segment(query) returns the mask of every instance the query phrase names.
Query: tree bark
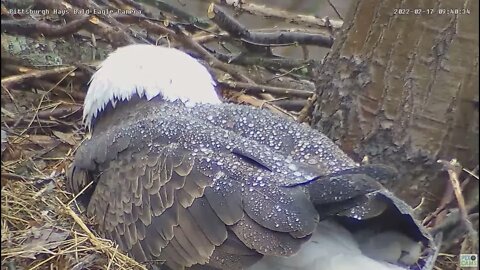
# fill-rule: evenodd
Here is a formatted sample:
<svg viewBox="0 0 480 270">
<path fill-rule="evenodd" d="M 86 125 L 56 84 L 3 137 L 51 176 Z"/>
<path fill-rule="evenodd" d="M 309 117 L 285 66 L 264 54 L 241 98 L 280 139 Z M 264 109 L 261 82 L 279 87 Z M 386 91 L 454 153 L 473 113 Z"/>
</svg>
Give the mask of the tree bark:
<svg viewBox="0 0 480 270">
<path fill-rule="evenodd" d="M 318 70 L 317 92 L 318 96 L 312 124 L 339 144 L 348 153 L 360 160 L 367 155 L 370 161 L 393 165 L 401 172 L 398 181 L 386 184 L 414 207 L 424 197 L 423 213 L 434 208 L 445 186 L 447 177 L 436 160 L 457 158 L 464 167 L 472 168 L 478 165 L 479 114 L 478 107 L 478 67 L 479 61 L 478 38 L 478 1 L 466 0 L 426 0 L 422 1 L 408 0 L 364 0 L 353 3 L 342 30 L 337 36 L 332 50 Z"/>
</svg>

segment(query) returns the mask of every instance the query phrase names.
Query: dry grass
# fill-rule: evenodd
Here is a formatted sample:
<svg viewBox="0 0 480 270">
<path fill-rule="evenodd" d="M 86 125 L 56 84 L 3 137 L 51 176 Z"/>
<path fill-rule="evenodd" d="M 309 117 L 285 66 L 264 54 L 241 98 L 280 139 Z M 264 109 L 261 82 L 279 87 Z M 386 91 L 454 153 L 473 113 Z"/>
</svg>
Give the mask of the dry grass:
<svg viewBox="0 0 480 270">
<path fill-rule="evenodd" d="M 1 208 L 2 214 L 1 220 L 2 228 L 1 236 L 2 246 L 2 267 L 13 269 L 142 269 L 137 263 L 117 250 L 116 246 L 110 241 L 95 236 L 81 218 L 68 206 L 71 196 L 62 191 L 62 174 L 48 180 L 45 185 L 39 186 L 32 181 L 8 180 L 2 187 L 2 204 Z"/>
<path fill-rule="evenodd" d="M 61 71 L 50 81 L 39 78 L 35 80 L 36 84 L 43 82 L 46 87 L 5 87 L 2 79 L 2 137 L 1 218 L 1 263 L 2 269 L 146 269 L 118 250 L 115 244 L 99 237 L 89 229 L 94 225 L 82 215 L 73 201 L 72 195 L 64 191 L 64 173 L 72 158 L 72 154 L 83 138 L 80 119 L 81 100 L 72 98 L 84 95 L 79 86 L 87 77 L 79 77 L 70 71 Z"/>
<path fill-rule="evenodd" d="M 111 241 L 103 239 L 95 235 L 89 228 L 93 227 L 86 218 L 73 209 L 78 209 L 76 205 L 72 203 L 72 196 L 64 191 L 63 185 L 64 176 L 62 172 L 54 172 L 51 177 L 39 178 L 31 176 L 23 179 L 18 175 L 6 173 L 2 174 L 1 211 L 1 222 L 2 268 L 15 269 L 143 269 L 145 268 L 117 250 L 117 248 Z M 25 163 L 20 160 L 8 162 L 7 169 L 15 169 Z M 65 158 L 62 162 L 67 163 L 69 158 Z M 68 152 L 63 154 L 68 157 Z"/>
</svg>

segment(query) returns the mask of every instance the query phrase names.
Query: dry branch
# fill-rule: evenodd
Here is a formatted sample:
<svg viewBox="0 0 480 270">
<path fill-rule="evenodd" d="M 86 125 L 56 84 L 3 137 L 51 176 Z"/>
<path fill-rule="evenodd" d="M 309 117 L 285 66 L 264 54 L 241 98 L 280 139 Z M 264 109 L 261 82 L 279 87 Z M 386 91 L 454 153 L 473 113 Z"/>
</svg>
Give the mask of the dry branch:
<svg viewBox="0 0 480 270">
<path fill-rule="evenodd" d="M 243 41 L 252 45 L 261 46 L 278 46 L 301 45 L 313 45 L 330 48 L 333 43 L 333 36 L 329 34 L 312 33 L 302 32 L 277 31 L 269 32 L 261 32 L 249 30 L 222 8 L 212 3 L 209 8 L 209 17 L 221 28 L 229 33 L 234 37 L 239 38 Z"/>
<path fill-rule="evenodd" d="M 300 97 L 307 98 L 311 97 L 314 93 L 310 91 L 304 90 L 284 88 L 265 85 L 253 84 L 240 82 L 226 81 L 220 81 L 220 85 L 231 88 L 236 89 L 240 89 L 247 92 L 264 93 L 269 93 L 274 94 L 280 96 Z"/>
<path fill-rule="evenodd" d="M 460 219 L 463 225 L 467 231 L 468 241 L 470 241 L 474 251 L 478 252 L 478 232 L 474 228 L 469 218 L 469 214 L 466 206 L 464 197 L 462 193 L 462 189 L 459 180 L 459 176 L 462 170 L 462 168 L 458 162 L 455 159 L 449 162 L 444 160 L 437 161 L 442 164 L 447 171 L 449 175 L 451 184 L 457 201 L 461 219 Z"/>
<path fill-rule="evenodd" d="M 322 18 L 318 18 L 314 16 L 310 15 L 295 14 L 290 12 L 269 7 L 252 3 L 243 3 L 242 1 L 238 1 L 239 3 L 233 6 L 239 10 L 250 13 L 250 14 L 263 16 L 269 18 L 274 18 L 284 20 L 293 23 L 302 25 L 327 29 L 331 28 L 338 29 L 343 25 L 343 21 L 329 19 L 328 17 Z M 225 1 L 217 0 L 216 3 L 222 3 Z"/>
<path fill-rule="evenodd" d="M 2 20 L 1 23 L 2 30 L 8 33 L 14 34 L 27 35 L 32 35 L 36 36 L 41 35 L 52 38 L 56 37 L 67 36 L 72 34 L 84 28 L 89 19 L 88 15 L 76 19 L 69 22 L 64 25 L 56 25 L 34 20 L 28 19 L 14 20 L 16 19 L 8 20 Z"/>
<path fill-rule="evenodd" d="M 30 70 L 32 71 L 24 74 L 14 75 L 6 78 L 2 78 L 1 81 L 2 87 L 10 88 L 12 85 L 25 83 L 26 81 L 36 79 L 40 79 L 46 77 L 63 75 L 65 73 L 69 73 L 73 72 L 76 68 L 72 66 L 64 66 L 66 67 L 61 67 L 45 70 Z"/>
<path fill-rule="evenodd" d="M 134 38 L 130 34 L 126 32 L 126 27 L 113 18 L 101 15 L 97 16 L 93 16 L 89 17 L 88 24 L 85 24 L 86 29 L 94 34 L 104 38 L 115 47 L 125 46 L 126 45 L 136 43 Z M 35 8 L 53 10 L 65 10 L 65 14 L 63 17 L 70 21 L 78 20 L 84 16 L 79 14 L 75 11 L 82 7 L 85 11 L 89 10 L 92 14 L 94 9 L 98 12 L 105 9 L 92 4 L 90 1 L 71 1 L 80 6 L 72 6 L 71 4 L 67 4 L 62 1 L 50 0 L 35 0 Z"/>
<path fill-rule="evenodd" d="M 162 11 L 171 14 L 180 19 L 187 22 L 189 24 L 202 28 L 208 28 L 212 25 L 207 21 L 194 16 L 185 11 L 174 6 L 170 4 L 165 1 L 155 0 L 145 0 L 144 2 L 151 5 L 156 7 Z M 136 5 L 137 8 L 142 5 Z"/>
</svg>

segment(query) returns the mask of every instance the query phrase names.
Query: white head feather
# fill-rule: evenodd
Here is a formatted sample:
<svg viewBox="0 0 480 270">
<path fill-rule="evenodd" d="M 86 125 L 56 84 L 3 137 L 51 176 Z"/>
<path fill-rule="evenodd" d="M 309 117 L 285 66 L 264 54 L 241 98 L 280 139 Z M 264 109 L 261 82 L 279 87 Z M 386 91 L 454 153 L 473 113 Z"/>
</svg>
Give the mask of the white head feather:
<svg viewBox="0 0 480 270">
<path fill-rule="evenodd" d="M 108 56 L 101 64 L 97 72 L 92 76 L 87 94 L 84 103 L 83 121 L 90 130 L 94 118 L 98 116 L 105 108 L 109 102 L 115 107 L 117 101 L 129 100 L 134 96 L 144 97 L 149 100 L 159 95 L 169 101 L 182 100 L 188 107 L 198 103 L 210 103 L 217 104 L 221 102 L 215 90 L 215 82 L 207 69 L 194 58 L 179 50 L 172 48 L 168 48 L 150 45 L 142 45 L 138 44 L 119 48 Z"/>
</svg>

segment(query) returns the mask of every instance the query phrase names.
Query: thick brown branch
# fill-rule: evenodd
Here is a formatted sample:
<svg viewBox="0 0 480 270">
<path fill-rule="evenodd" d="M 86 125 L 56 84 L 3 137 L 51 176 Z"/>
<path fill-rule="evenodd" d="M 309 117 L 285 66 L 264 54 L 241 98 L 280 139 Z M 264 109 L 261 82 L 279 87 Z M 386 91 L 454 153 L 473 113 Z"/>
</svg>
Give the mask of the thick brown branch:
<svg viewBox="0 0 480 270">
<path fill-rule="evenodd" d="M 270 57 L 260 56 L 245 54 L 239 54 L 235 55 L 231 54 L 226 54 L 212 50 L 211 49 L 212 54 L 220 60 L 228 63 L 242 65 L 255 65 L 262 66 L 275 69 L 292 69 L 307 65 L 312 62 L 299 59 L 295 59 L 276 57 L 278 58 Z"/>
<path fill-rule="evenodd" d="M 214 4 L 212 4 L 209 9 L 209 16 L 218 26 L 229 33 L 234 37 L 239 38 L 244 42 L 259 46 L 280 46 L 300 44 L 307 45 L 313 45 L 330 48 L 333 43 L 333 36 L 319 33 L 293 32 L 285 31 L 263 32 L 253 31 L 249 30 L 222 8 Z"/>
<path fill-rule="evenodd" d="M 313 92 L 305 90 L 292 89 L 265 85 L 253 84 L 248 83 L 236 82 L 227 81 L 225 82 L 219 82 L 220 84 L 229 88 L 240 89 L 245 90 L 249 92 L 260 93 L 269 93 L 274 94 L 279 96 L 298 97 L 302 97 L 307 98 L 312 96 Z"/>
<path fill-rule="evenodd" d="M 89 17 L 88 16 L 84 16 L 80 18 L 69 22 L 64 25 L 58 25 L 50 24 L 45 22 L 28 19 L 10 20 L 1 20 L 1 26 L 2 30 L 8 33 L 15 34 L 30 36 L 37 36 L 41 34 L 47 37 L 51 37 L 51 38 L 69 35 L 72 34 L 85 27 L 85 25 L 88 21 Z"/>
<path fill-rule="evenodd" d="M 126 45 L 135 43 L 134 39 L 130 35 L 126 33 L 124 29 L 127 27 L 117 21 L 113 18 L 108 18 L 102 17 L 109 23 L 106 23 L 101 20 L 99 20 L 97 16 L 92 16 L 94 17 L 89 18 L 88 23 L 85 24 L 85 27 L 91 32 L 106 39 L 115 47 L 125 46 Z M 77 20 L 83 16 L 76 14 L 75 9 L 79 9 L 73 7 L 70 5 L 64 5 L 61 1 L 49 0 L 35 0 L 34 8 L 38 9 L 61 10 L 66 10 L 64 16 L 70 21 Z M 83 7 L 84 1 L 78 0 L 80 7 Z M 88 6 L 84 9 L 89 9 Z M 96 8 L 97 11 L 101 8 Z M 98 15 L 101 17 L 103 15 Z"/>
<path fill-rule="evenodd" d="M 333 20 L 326 17 L 324 18 L 318 18 L 312 15 L 297 14 L 286 11 L 260 5 L 252 3 L 240 3 L 236 8 L 254 15 L 260 15 L 266 17 L 275 18 L 301 25 L 322 28 L 329 28 L 331 27 L 337 29 L 341 28 L 344 22 L 340 20 Z M 218 3 L 222 3 L 223 1 L 219 0 L 214 2 Z"/>
<path fill-rule="evenodd" d="M 299 111 L 307 104 L 307 100 L 305 99 L 292 100 L 286 99 L 282 99 L 280 100 L 276 100 L 269 102 L 284 109 L 290 111 L 294 111 L 298 112 Z"/>
<path fill-rule="evenodd" d="M 234 66 L 226 64 L 214 57 L 211 53 L 190 37 L 186 35 L 183 31 L 179 31 L 175 36 L 176 40 L 181 42 L 188 47 L 194 50 L 198 53 L 212 66 L 220 69 L 230 74 L 237 79 L 247 82 L 252 82 L 252 80 L 234 68 Z"/>
<path fill-rule="evenodd" d="M 160 10 L 167 13 L 171 14 L 195 26 L 201 27 L 203 28 L 207 28 L 211 26 L 209 22 L 203 19 L 194 16 L 185 11 L 170 4 L 166 1 L 152 0 L 147 0 L 143 1 L 143 2 L 151 5 L 156 7 Z"/>
</svg>

